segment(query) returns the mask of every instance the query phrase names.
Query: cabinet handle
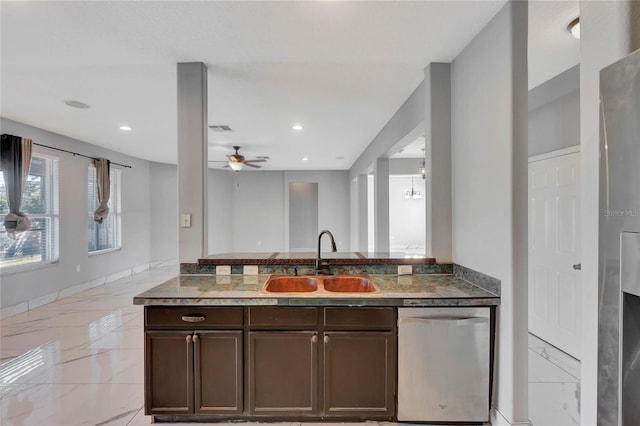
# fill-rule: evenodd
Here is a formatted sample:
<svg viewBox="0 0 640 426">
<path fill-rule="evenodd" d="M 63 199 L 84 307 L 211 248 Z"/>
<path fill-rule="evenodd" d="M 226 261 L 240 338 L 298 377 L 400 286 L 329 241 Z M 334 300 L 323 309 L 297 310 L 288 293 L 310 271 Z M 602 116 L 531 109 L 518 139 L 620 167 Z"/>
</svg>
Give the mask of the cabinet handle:
<svg viewBox="0 0 640 426">
<path fill-rule="evenodd" d="M 199 339 L 198 335 L 196 334 L 194 334 L 193 337 L 193 341 L 196 345 L 198 343 Z"/>
<path fill-rule="evenodd" d="M 206 317 L 205 315 L 184 315 L 181 317 L 182 321 L 193 323 L 205 321 Z"/>
<path fill-rule="evenodd" d="M 186 337 L 186 341 L 187 343 L 191 343 L 192 341 L 192 335 L 187 335 Z"/>
<path fill-rule="evenodd" d="M 312 343 L 317 343 L 318 339 L 318 336 L 314 334 L 311 339 Z"/>
<path fill-rule="evenodd" d="M 330 337 L 327 335 L 325 335 L 324 338 L 324 343 L 327 344 L 330 342 Z"/>
</svg>

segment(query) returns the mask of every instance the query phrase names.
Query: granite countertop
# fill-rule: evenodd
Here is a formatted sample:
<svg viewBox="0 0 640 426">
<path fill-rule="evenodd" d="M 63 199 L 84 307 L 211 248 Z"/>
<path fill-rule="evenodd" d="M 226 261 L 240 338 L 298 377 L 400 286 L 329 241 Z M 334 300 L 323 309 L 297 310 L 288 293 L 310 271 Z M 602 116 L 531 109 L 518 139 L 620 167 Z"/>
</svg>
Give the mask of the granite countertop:
<svg viewBox="0 0 640 426">
<path fill-rule="evenodd" d="M 368 275 L 379 289 L 379 293 L 270 293 L 262 290 L 270 275 L 198 275 L 179 275 L 134 297 L 134 304 L 149 306 L 195 305 L 204 306 L 232 306 L 257 305 L 310 306 L 343 305 L 354 306 L 490 306 L 499 304 L 500 298 L 494 294 L 453 275 L 426 274 L 422 275 Z"/>
<path fill-rule="evenodd" d="M 265 252 L 257 253 L 225 253 L 210 255 L 204 258 L 198 259 L 198 265 L 278 265 L 313 264 L 317 256 L 317 252 L 291 252 L 287 253 L 279 252 Z M 348 264 L 352 265 L 383 264 L 391 263 L 396 264 L 411 264 L 415 265 L 426 264 L 435 264 L 435 259 L 426 257 L 405 257 L 404 253 L 382 252 L 322 252 L 322 259 L 329 260 L 335 265 Z"/>
</svg>

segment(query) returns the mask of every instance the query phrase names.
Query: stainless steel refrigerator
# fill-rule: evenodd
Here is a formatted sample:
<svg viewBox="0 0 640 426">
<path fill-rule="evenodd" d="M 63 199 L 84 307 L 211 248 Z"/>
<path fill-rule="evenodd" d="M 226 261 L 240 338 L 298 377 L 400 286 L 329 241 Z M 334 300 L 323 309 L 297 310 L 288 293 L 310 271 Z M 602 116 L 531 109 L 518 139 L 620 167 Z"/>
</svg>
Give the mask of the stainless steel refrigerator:
<svg viewBox="0 0 640 426">
<path fill-rule="evenodd" d="M 603 69 L 600 74 L 600 130 L 600 211 L 599 242 L 598 387 L 598 425 L 640 426 L 640 50 Z"/>
</svg>

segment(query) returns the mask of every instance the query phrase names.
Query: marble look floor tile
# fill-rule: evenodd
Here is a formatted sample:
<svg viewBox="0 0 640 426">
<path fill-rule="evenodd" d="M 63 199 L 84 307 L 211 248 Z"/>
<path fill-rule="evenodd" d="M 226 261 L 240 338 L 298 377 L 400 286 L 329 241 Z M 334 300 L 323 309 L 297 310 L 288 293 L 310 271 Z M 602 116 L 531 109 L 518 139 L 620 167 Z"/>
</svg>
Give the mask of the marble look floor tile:
<svg viewBox="0 0 640 426">
<path fill-rule="evenodd" d="M 132 309 L 136 306 L 133 305 L 131 297 L 112 297 L 96 296 L 89 298 L 65 298 L 41 307 L 42 310 L 47 311 L 67 311 L 71 310 L 75 311 L 114 310 L 121 310 Z"/>
<path fill-rule="evenodd" d="M 124 311 L 119 309 L 111 310 L 95 310 L 87 311 L 69 310 L 62 312 L 38 309 L 34 311 L 30 311 L 30 319 L 26 322 L 18 322 L 14 325 L 22 326 L 39 327 L 74 327 L 81 326 L 98 327 L 101 329 L 109 331 L 120 326 L 138 312 L 128 310 Z"/>
<path fill-rule="evenodd" d="M 534 335 L 530 333 L 528 335 L 528 348 L 533 348 L 552 347 L 552 345 Z"/>
<path fill-rule="evenodd" d="M 10 336 L 19 333 L 28 327 L 22 326 L 6 326 L 3 324 L 0 328 L 0 335 L 1 337 Z"/>
<path fill-rule="evenodd" d="M 554 347 L 543 347 L 541 348 L 532 348 L 533 351 L 537 353 L 550 362 L 559 367 L 573 376 L 578 380 L 580 380 L 580 367 L 581 369 L 580 361 L 574 358 L 562 351 Z"/>
<path fill-rule="evenodd" d="M 579 402 L 580 398 L 580 383 L 529 383 L 529 407 L 530 419 L 535 426 L 578 426 L 580 422 Z"/>
<path fill-rule="evenodd" d="M 84 346 L 83 349 L 144 349 L 144 335 L 143 330 L 136 327 L 134 328 L 122 328 L 106 333 L 100 338 L 92 341 Z"/>
<path fill-rule="evenodd" d="M 15 357 L 4 362 L 0 367 L 0 385 L 8 385 L 13 383 L 26 384 L 43 384 L 52 383 L 71 384 L 94 383 L 137 383 L 142 384 L 144 380 L 143 369 L 143 349 L 93 350 L 76 350 L 60 351 L 55 348 L 46 346 L 22 353 Z"/>
<path fill-rule="evenodd" d="M 45 425 L 49 426 L 92 425 L 125 425 L 133 418 L 143 405 L 143 385 L 137 384 L 50 384 L 30 385 L 21 385 L 0 386 L 0 393 L 2 400 L 2 415 L 0 423 L 8 425 Z"/>
<path fill-rule="evenodd" d="M 141 331 L 145 330 L 144 329 L 144 313 L 141 306 L 140 310 L 129 318 L 126 322 L 123 323 L 122 328 L 127 329 L 135 328 Z"/>
<path fill-rule="evenodd" d="M 544 358 L 532 349 L 529 349 L 528 354 L 529 352 L 529 383 L 562 383 L 579 382 L 578 379 Z"/>
<path fill-rule="evenodd" d="M 92 327 L 88 326 L 78 327 L 50 327 L 28 328 L 14 335 L 2 338 L 2 348 L 10 350 L 28 350 L 37 348 L 46 345 L 55 345 L 61 350 L 78 349 L 89 344 L 93 340 L 98 339 L 106 335 L 110 331 L 106 331 L 97 326 Z"/>
</svg>

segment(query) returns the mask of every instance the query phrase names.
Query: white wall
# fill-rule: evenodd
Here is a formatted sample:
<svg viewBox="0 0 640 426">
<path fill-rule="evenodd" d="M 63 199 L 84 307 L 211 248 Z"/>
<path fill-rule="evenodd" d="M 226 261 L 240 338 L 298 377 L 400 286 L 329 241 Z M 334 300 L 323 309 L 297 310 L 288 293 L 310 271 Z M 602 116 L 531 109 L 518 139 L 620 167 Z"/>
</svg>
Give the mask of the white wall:
<svg viewBox="0 0 640 426">
<path fill-rule="evenodd" d="M 233 202 L 232 218 L 232 247 L 231 252 L 266 252 L 283 251 L 285 246 L 284 223 L 283 219 L 285 215 L 284 202 L 284 173 L 279 171 L 263 171 L 258 172 L 250 172 L 228 173 L 233 175 L 233 181 L 231 190 Z"/>
<path fill-rule="evenodd" d="M 221 253 L 233 251 L 233 214 L 234 208 L 233 187 L 235 175 L 226 170 L 209 169 L 208 174 L 208 189 L 209 193 L 208 202 L 208 241 L 209 253 Z"/>
<path fill-rule="evenodd" d="M 350 202 L 350 187 L 348 171 L 285 171 L 283 188 L 285 208 L 285 243 L 289 242 L 289 206 L 289 183 L 296 182 L 303 182 L 318 183 L 318 231 L 329 229 L 333 234 L 339 251 L 350 251 L 350 218 L 349 214 Z M 316 248 L 317 240 L 313 240 L 310 247 Z"/>
<path fill-rule="evenodd" d="M 493 403 L 506 422 L 528 422 L 527 395 L 527 209 L 527 2 L 510 2 L 500 11 L 452 63 L 452 167 L 453 205 L 453 262 L 501 279 L 501 304 L 499 308 L 496 383 Z"/>
<path fill-rule="evenodd" d="M 529 120 L 528 155 L 533 156 L 580 144 L 580 97 L 579 93 L 580 75 L 579 65 L 573 67 L 550 80 L 529 91 Z"/>
<path fill-rule="evenodd" d="M 581 206 L 582 220 L 582 246 L 583 328 L 583 352 L 581 360 L 581 425 L 618 425 L 615 413 L 617 407 L 609 397 L 615 384 L 611 382 L 601 387 L 602 402 L 598 402 L 598 319 L 596 314 L 600 311 L 598 280 L 598 250 L 599 202 L 598 197 L 599 177 L 599 73 L 601 69 L 620 59 L 633 50 L 640 48 L 640 3 L 636 1 L 594 1 L 580 0 L 581 33 L 580 98 L 580 125 L 582 181 Z M 616 374 L 609 371 L 602 374 Z"/>
<path fill-rule="evenodd" d="M 178 230 L 177 189 L 177 169 L 176 165 L 151 162 L 149 166 L 149 177 L 151 199 L 150 200 L 150 263 L 161 262 L 169 260 L 177 260 Z"/>
<path fill-rule="evenodd" d="M 425 255 L 425 204 L 424 200 L 425 192 L 425 182 L 420 175 L 407 176 L 391 175 L 389 181 L 389 195 L 390 249 L 393 252 L 402 252 L 414 255 Z M 413 183 L 414 191 L 418 191 L 422 194 L 423 198 L 419 199 L 405 199 L 404 196 L 406 191 L 411 189 Z"/>
<path fill-rule="evenodd" d="M 210 253 L 239 252 L 263 252 L 288 251 L 289 233 L 289 182 L 318 182 L 318 229 L 329 229 L 334 234 L 339 251 L 350 251 L 350 185 L 347 171 L 245 171 L 237 173 L 210 169 L 209 174 L 209 241 Z M 310 247 L 315 247 L 316 242 L 310 241 Z"/>
<path fill-rule="evenodd" d="M 38 143 L 77 152 L 94 157 L 105 157 L 114 162 L 131 165 L 132 169 L 122 169 L 122 249 L 89 257 L 87 250 L 87 171 L 91 160 L 61 152 L 35 146 L 33 151 L 47 154 L 59 158 L 60 236 L 59 247 L 60 258 L 59 262 L 37 269 L 6 275 L 4 270 L 1 281 L 1 306 L 6 307 L 54 293 L 61 290 L 114 274 L 129 270 L 134 267 L 150 264 L 151 200 L 158 195 L 150 191 L 150 167 L 149 162 L 108 150 L 57 134 L 2 118 L 1 122 L 2 132 L 29 138 Z M 160 202 L 153 202 L 154 208 L 162 208 Z M 76 265 L 80 265 L 80 272 L 76 272 Z"/>
</svg>

